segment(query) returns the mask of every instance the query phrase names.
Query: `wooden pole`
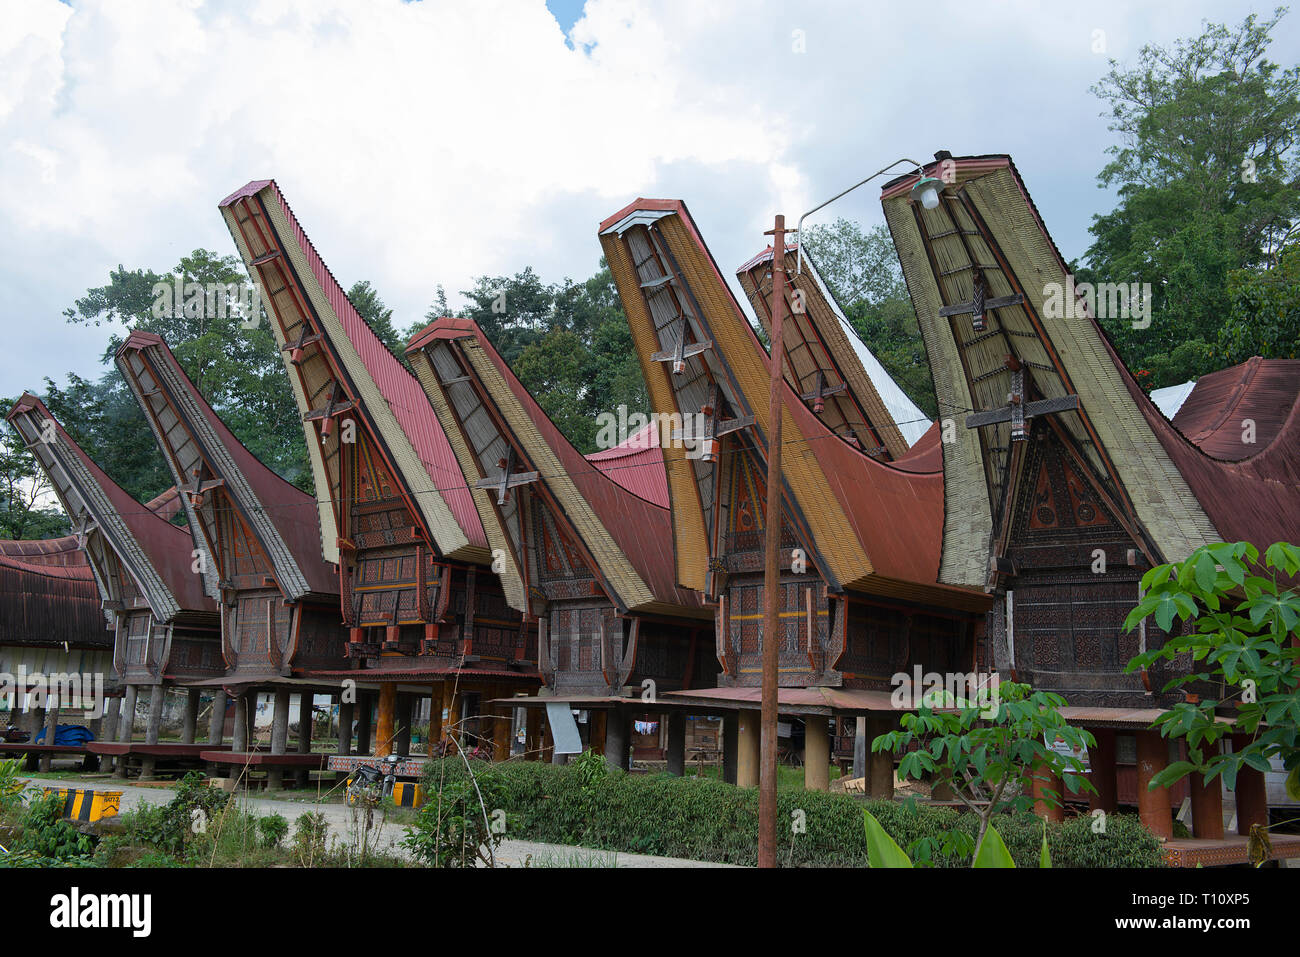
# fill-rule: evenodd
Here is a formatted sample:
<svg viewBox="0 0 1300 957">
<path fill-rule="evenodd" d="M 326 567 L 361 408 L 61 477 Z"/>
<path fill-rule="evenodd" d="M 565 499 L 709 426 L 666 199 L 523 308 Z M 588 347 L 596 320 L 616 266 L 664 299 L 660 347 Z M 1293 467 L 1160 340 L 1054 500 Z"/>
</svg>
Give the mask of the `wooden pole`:
<svg viewBox="0 0 1300 957">
<path fill-rule="evenodd" d="M 1165 787 L 1150 789 L 1149 785 L 1154 776 L 1166 768 L 1168 761 L 1168 744 L 1159 731 L 1141 730 L 1136 733 L 1137 751 L 1137 795 L 1140 821 L 1156 836 L 1171 839 L 1173 834 L 1169 792 Z"/>
<path fill-rule="evenodd" d="M 1116 765 L 1116 733 L 1114 729 L 1094 728 L 1091 731 L 1096 742 L 1095 746 L 1089 749 L 1089 779 L 1097 791 L 1089 797 L 1090 811 L 1099 809 L 1108 814 L 1113 813 L 1117 810 L 1118 800 Z"/>
<path fill-rule="evenodd" d="M 382 758 L 392 753 L 393 747 L 394 728 L 396 701 L 396 682 L 385 682 L 380 685 L 377 720 L 375 751 L 375 758 Z"/>
<path fill-rule="evenodd" d="M 776 867 L 777 789 L 778 658 L 781 508 L 781 486 L 783 351 L 783 324 L 785 285 L 785 225 L 783 215 L 777 214 L 773 232 L 771 335 L 769 370 L 770 388 L 765 529 L 764 618 L 762 641 L 761 732 L 760 740 L 758 866 L 763 869 Z"/>
<path fill-rule="evenodd" d="M 436 754 L 436 750 L 443 737 L 443 717 L 444 695 L 443 682 L 435 682 L 431 687 L 429 735 L 427 752 L 431 757 Z"/>
</svg>

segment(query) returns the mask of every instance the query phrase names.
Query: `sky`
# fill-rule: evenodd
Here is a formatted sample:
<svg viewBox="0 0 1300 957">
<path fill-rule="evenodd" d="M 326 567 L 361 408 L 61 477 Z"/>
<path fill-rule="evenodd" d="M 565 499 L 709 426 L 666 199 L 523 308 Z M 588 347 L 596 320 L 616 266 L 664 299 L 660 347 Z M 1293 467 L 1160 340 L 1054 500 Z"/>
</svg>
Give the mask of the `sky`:
<svg viewBox="0 0 1300 957">
<path fill-rule="evenodd" d="M 901 156 L 924 162 L 939 148 L 960 154 L 1010 153 L 1067 260 L 1086 251 L 1090 218 L 1114 205 L 1095 180 L 1114 138 L 1089 87 L 1103 77 L 1111 57 L 1132 65 L 1141 46 L 1196 35 L 1204 18 L 1235 24 L 1252 10 L 1267 16 L 1273 3 L 1152 0 L 1142 3 L 935 2 L 924 7 L 858 2 L 786 3 L 775 0 L 456 0 L 174 0 L 0 0 L 0 397 L 69 373 L 98 378 L 108 329 L 67 325 L 61 313 L 119 264 L 163 272 L 196 247 L 235 254 L 216 203 L 249 180 L 274 177 L 331 269 L 344 285 L 369 279 L 392 308 L 399 330 L 424 316 L 441 282 L 455 307 L 475 276 L 512 274 L 532 265 L 546 282 L 589 277 L 600 261 L 596 224 L 638 196 L 685 199 L 725 274 L 760 250 L 777 211 L 793 223 L 800 213 Z M 808 221 L 881 222 L 877 189 L 864 187 Z M 1270 58 L 1289 66 L 1300 60 L 1299 10 L 1279 25 Z"/>
</svg>

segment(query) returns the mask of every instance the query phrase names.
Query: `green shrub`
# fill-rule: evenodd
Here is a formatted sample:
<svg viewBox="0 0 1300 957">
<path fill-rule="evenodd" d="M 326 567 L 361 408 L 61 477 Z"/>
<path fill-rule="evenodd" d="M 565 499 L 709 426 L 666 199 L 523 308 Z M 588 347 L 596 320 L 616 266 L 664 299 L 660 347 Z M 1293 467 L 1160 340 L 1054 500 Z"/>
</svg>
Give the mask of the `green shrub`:
<svg viewBox="0 0 1300 957">
<path fill-rule="evenodd" d="M 438 867 L 473 867 L 491 864 L 495 849 L 504 838 L 512 816 L 505 810 L 509 800 L 504 783 L 503 765 L 478 765 L 472 778 L 461 764 L 462 773 L 444 778 L 426 800 L 412 827 L 406 828 L 406 838 L 401 842 L 421 863 Z"/>
<path fill-rule="evenodd" d="M 39 795 L 31 801 L 19 822 L 19 836 L 11 850 L 13 855 L 6 855 L 5 863 L 32 866 L 67 866 L 82 863 L 89 864 L 95 846 L 92 838 L 80 832 L 76 826 L 62 817 L 65 801 L 55 793 Z"/>
<path fill-rule="evenodd" d="M 263 847 L 270 849 L 277 849 L 289 830 L 288 820 L 277 812 L 257 819 L 257 828 L 261 838 Z"/>
<path fill-rule="evenodd" d="M 317 812 L 307 812 L 297 817 L 294 827 L 294 836 L 291 850 L 294 862 L 299 866 L 305 867 L 314 866 L 326 856 L 326 837 L 329 827 L 324 814 Z"/>
<path fill-rule="evenodd" d="M 614 771 L 587 786 L 574 768 L 534 762 L 510 762 L 491 766 L 494 792 L 507 816 L 507 837 L 617 851 L 748 865 L 756 864 L 758 790 L 744 789 L 705 778 L 637 775 Z M 867 807 L 899 845 L 909 849 L 928 848 L 931 867 L 970 866 L 970 853 L 943 853 L 955 845 L 973 849 L 979 820 L 951 808 L 929 807 L 912 802 L 866 801 L 847 794 L 790 790 L 778 794 L 779 862 L 786 866 L 859 867 L 868 865 L 861 810 Z M 1076 817 L 1048 826 L 1048 840 L 1054 867 L 1163 867 L 1160 843 L 1131 815 L 1109 814 L 1105 834 L 1092 834 L 1090 817 Z M 1037 868 L 1042 838 L 1042 820 L 1028 813 L 998 815 L 996 825 L 1018 866 Z M 423 777 L 430 805 L 435 804 L 440 781 L 445 800 L 460 793 L 469 778 L 459 758 L 431 762 Z M 969 834 L 970 841 L 944 840 L 954 828 Z"/>
</svg>

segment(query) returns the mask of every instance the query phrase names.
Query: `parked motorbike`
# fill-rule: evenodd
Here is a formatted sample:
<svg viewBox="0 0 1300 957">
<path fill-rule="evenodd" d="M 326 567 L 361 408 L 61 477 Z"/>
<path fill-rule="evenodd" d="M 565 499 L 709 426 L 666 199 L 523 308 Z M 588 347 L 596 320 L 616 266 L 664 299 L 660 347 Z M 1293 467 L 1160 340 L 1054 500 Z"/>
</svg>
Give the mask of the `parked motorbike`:
<svg viewBox="0 0 1300 957">
<path fill-rule="evenodd" d="M 392 795 L 393 787 L 397 780 L 396 767 L 406 757 L 393 754 L 378 760 L 379 767 L 368 765 L 359 765 L 346 780 L 345 792 L 348 805 L 377 804 L 381 799 Z"/>
<path fill-rule="evenodd" d="M 30 741 L 30 732 L 19 728 L 11 724 L 0 735 L 0 739 L 8 743 L 24 743 Z"/>
</svg>

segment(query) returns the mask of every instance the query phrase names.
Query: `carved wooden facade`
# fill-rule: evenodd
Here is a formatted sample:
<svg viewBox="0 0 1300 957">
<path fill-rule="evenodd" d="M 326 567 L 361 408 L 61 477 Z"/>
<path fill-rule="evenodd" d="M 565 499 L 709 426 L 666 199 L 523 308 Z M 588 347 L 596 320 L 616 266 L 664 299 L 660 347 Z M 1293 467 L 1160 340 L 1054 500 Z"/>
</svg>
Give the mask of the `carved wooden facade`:
<svg viewBox="0 0 1300 957">
<path fill-rule="evenodd" d="M 190 382 L 164 342 L 158 337 L 134 332 L 117 352 L 117 363 L 152 428 L 175 481 L 202 560 L 202 575 L 208 594 L 218 602 L 221 614 L 221 649 L 230 684 L 340 667 L 347 635 L 339 621 L 335 572 L 318 554 L 312 498 L 276 476 L 239 443 Z"/>
<path fill-rule="evenodd" d="M 607 476 L 575 450 L 552 424 L 474 324 L 461 320 L 439 320 L 413 339 L 409 352 L 417 374 L 457 453 L 494 550 L 494 565 L 509 600 L 537 622 L 537 666 L 549 690 L 558 694 L 617 695 L 649 678 L 659 690 L 680 690 L 703 670 L 694 666 L 707 630 L 697 597 L 672 585 L 668 564 L 668 512 L 623 489 L 615 472 Z"/>
<path fill-rule="evenodd" d="M 36 397 L 24 393 L 7 417 L 47 478 L 70 521 L 94 574 L 108 626 L 114 631 L 113 668 L 127 684 L 158 684 L 165 680 L 207 678 L 221 674 L 222 668 L 216 607 L 203 593 L 199 575 L 194 570 L 195 555 L 188 534 L 146 508 L 117 485 L 88 458 Z"/>
<path fill-rule="evenodd" d="M 536 634 L 506 602 L 495 577 L 484 572 L 491 556 L 454 458 L 416 380 L 365 325 L 316 252 L 272 181 L 251 184 L 222 203 L 223 214 L 248 268 L 260 287 L 302 417 L 316 486 L 322 553 L 338 562 L 339 607 L 349 634 L 346 655 L 382 670 L 383 656 L 391 653 L 424 657 L 431 672 L 488 670 L 525 679 L 536 676 Z"/>
</svg>

